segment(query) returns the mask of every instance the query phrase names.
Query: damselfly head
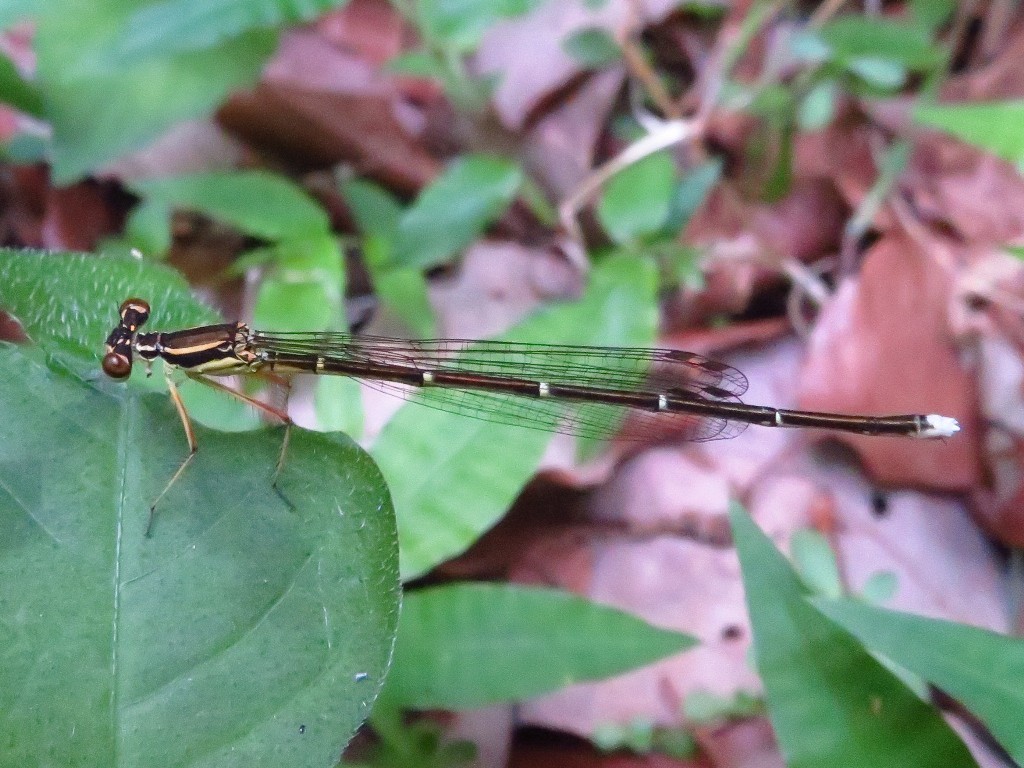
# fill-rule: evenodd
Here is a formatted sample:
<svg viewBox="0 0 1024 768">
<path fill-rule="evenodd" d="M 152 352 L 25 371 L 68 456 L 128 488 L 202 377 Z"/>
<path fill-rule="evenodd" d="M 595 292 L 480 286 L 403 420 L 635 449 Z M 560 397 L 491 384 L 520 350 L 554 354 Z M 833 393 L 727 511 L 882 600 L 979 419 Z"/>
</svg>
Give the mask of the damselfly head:
<svg viewBox="0 0 1024 768">
<path fill-rule="evenodd" d="M 146 301 L 136 298 L 130 298 L 123 302 L 119 310 L 122 325 L 133 333 L 148 320 L 150 313 L 150 306 Z"/>
<path fill-rule="evenodd" d="M 130 376 L 132 368 L 132 349 L 138 329 L 149 319 L 150 307 L 143 299 L 131 298 L 122 303 L 119 310 L 120 322 L 112 331 L 105 343 L 105 354 L 102 361 L 102 369 L 110 377 L 116 379 L 125 379 Z"/>
<path fill-rule="evenodd" d="M 102 363 L 102 368 L 105 373 L 112 378 L 117 379 L 124 379 L 129 377 L 132 369 L 132 361 L 130 356 L 113 351 L 109 351 L 104 357 Z"/>
</svg>

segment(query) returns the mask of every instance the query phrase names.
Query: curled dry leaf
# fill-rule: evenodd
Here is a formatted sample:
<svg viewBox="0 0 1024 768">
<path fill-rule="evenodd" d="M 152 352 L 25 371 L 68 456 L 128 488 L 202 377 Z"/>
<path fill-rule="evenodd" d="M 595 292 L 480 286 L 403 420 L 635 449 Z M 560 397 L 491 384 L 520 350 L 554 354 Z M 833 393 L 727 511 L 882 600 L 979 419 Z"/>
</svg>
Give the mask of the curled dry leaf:
<svg viewBox="0 0 1024 768">
<path fill-rule="evenodd" d="M 355 54 L 336 48 L 310 31 L 286 33 L 278 52 L 268 65 L 264 80 L 253 90 L 236 94 L 217 113 L 221 124 L 250 143 L 290 158 L 293 162 L 319 167 L 345 162 L 354 165 L 360 173 L 402 192 L 415 193 L 439 173 L 441 165 L 429 154 L 417 135 L 426 127 L 422 113 L 403 99 L 395 80 Z"/>
<path fill-rule="evenodd" d="M 557 2 L 540 3 L 531 13 L 496 24 L 488 30 L 476 55 L 476 69 L 480 75 L 500 75 L 499 83 L 493 98 L 493 105 L 504 125 L 512 130 L 522 128 L 539 104 L 551 93 L 562 87 L 581 72 L 580 63 L 563 48 L 563 40 L 581 29 L 595 27 L 605 29 L 614 37 L 619 37 L 623 28 L 639 13 L 638 22 L 647 23 L 661 19 L 675 8 L 677 3 L 666 0 L 645 0 L 639 3 L 628 0 L 609 0 L 600 4 L 578 0 L 561 0 Z"/>
<path fill-rule="evenodd" d="M 593 168 L 595 150 L 609 112 L 622 85 L 624 74 L 620 68 L 612 67 L 589 78 L 562 103 L 538 120 L 526 137 L 524 152 L 528 169 L 532 176 L 542 183 L 556 200 L 563 199 L 578 186 Z"/>
</svg>

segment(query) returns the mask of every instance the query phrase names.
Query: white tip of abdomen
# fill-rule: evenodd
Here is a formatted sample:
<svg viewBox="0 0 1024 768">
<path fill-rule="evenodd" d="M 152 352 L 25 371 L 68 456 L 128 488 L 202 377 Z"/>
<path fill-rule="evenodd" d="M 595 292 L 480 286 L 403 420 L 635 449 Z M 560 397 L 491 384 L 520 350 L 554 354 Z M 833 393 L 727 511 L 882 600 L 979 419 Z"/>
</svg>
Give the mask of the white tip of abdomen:
<svg viewBox="0 0 1024 768">
<path fill-rule="evenodd" d="M 921 437 L 929 438 L 934 437 L 950 437 L 960 431 L 960 426 L 955 418 L 940 415 L 931 414 L 924 417 L 925 422 L 920 434 Z"/>
</svg>

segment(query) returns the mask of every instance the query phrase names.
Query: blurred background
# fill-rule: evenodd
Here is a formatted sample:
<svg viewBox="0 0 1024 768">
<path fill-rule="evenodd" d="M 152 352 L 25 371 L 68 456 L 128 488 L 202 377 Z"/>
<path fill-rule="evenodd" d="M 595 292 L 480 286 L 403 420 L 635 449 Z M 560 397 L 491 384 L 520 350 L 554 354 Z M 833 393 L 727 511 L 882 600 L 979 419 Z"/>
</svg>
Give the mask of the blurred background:
<svg viewBox="0 0 1024 768">
<path fill-rule="evenodd" d="M 549 311 L 543 342 L 679 348 L 734 364 L 751 381 L 745 403 L 860 414 L 935 413 L 958 418 L 963 430 L 950 440 L 922 441 L 750 428 L 734 439 L 692 445 L 656 434 L 648 444 L 581 445 L 561 435 L 523 449 L 483 434 L 470 444 L 414 412 L 410 428 L 441 430 L 427 465 L 406 467 L 375 443 L 402 401 L 339 379 L 297 380 L 288 404 L 302 427 L 347 431 L 377 458 L 395 500 L 407 587 L 471 580 L 559 587 L 699 639 L 699 646 L 616 678 L 561 687 L 538 697 L 430 713 L 431 736 L 402 758 L 381 751 L 370 728 L 353 742 L 348 759 L 378 764 L 524 766 L 783 766 L 751 655 L 751 625 L 727 512 L 738 502 L 792 560 L 811 591 L 1012 634 L 1021 631 L 1019 545 L 1023 543 L 1024 209 L 1024 18 L 1016 2 L 675 2 L 667 0 L 351 0 L 347 2 L 5 2 L 0 17 L 0 245 L 136 258 L 174 268 L 222 317 L 270 330 L 332 330 L 417 338 L 489 338 Z M 925 687 L 922 695 L 950 716 L 980 765 L 1014 764 L 988 731 L 953 700 Z M 226 409 L 218 394 L 192 393 L 190 403 L 200 421 L 226 430 L 253 426 L 257 416 Z M 0 312 L 0 336 L 18 339 L 18 322 Z"/>
</svg>

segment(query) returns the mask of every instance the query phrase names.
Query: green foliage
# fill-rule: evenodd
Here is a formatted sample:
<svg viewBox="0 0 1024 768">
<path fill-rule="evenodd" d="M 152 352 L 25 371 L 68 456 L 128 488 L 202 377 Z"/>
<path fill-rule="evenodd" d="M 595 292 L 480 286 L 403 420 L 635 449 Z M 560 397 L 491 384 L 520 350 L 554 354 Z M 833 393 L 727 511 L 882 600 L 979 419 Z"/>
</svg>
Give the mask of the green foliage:
<svg viewBox="0 0 1024 768">
<path fill-rule="evenodd" d="M 129 65 L 110 67 L 106 59 L 110 47 L 139 4 L 116 0 L 73 0 L 48 6 L 37 18 L 36 44 L 39 86 L 46 107 L 44 115 L 53 128 L 52 165 L 56 182 L 68 182 L 123 153 L 146 144 L 176 122 L 210 112 L 229 90 L 253 83 L 276 44 L 276 35 L 266 30 L 251 30 L 209 48 L 147 59 Z"/>
<path fill-rule="evenodd" d="M 617 244 L 629 244 L 660 231 L 668 219 L 673 196 L 677 182 L 677 172 L 670 152 L 662 151 L 648 156 L 626 167 L 609 181 L 602 193 L 597 209 L 597 214 L 602 227 Z"/>
<path fill-rule="evenodd" d="M 161 257 L 171 248 L 171 210 L 169 205 L 160 200 L 145 200 L 131 211 L 125 225 L 122 241 L 127 247 L 136 249 L 144 255 L 150 257 Z"/>
<path fill-rule="evenodd" d="M 135 190 L 151 202 L 203 212 L 211 217 L 232 225 L 247 234 L 272 241 L 329 232 L 329 219 L 321 207 L 299 187 L 282 177 L 265 171 L 213 172 L 155 179 L 136 183 Z"/>
<path fill-rule="evenodd" d="M 787 765 L 796 767 L 829 765 L 874 766 L 976 766 L 967 749 L 937 712 L 919 699 L 848 634 L 823 616 L 805 600 L 809 593 L 777 550 L 743 510 L 736 506 L 729 515 L 742 568 L 747 604 L 753 626 L 758 670 L 764 682 L 770 717 Z"/>
<path fill-rule="evenodd" d="M 540 0 L 421 0 L 414 5 L 414 22 L 428 43 L 449 53 L 458 54 L 470 53 L 477 48 L 484 33 L 497 22 L 503 19 L 523 15 L 539 5 Z"/>
<path fill-rule="evenodd" d="M 503 584 L 468 583 L 412 591 L 405 598 L 394 661 L 382 700 L 390 705 L 412 708 L 468 709 L 502 701 L 514 701 L 556 690 L 568 684 L 615 675 L 692 647 L 696 640 L 675 632 L 656 628 L 633 616 L 560 591 Z"/>
<path fill-rule="evenodd" d="M 684 702 L 684 714 L 687 720 L 700 724 L 713 725 L 727 720 L 748 718 L 762 714 L 765 710 L 764 697 L 743 691 L 737 691 L 734 695 L 726 697 L 716 695 L 703 691 L 695 691 L 687 696 Z"/>
<path fill-rule="evenodd" d="M 919 104 L 914 111 L 914 120 L 920 124 L 941 130 L 1016 164 L 1020 169 L 1024 167 L 1024 102 L 1019 100 L 1001 102 L 945 105 L 933 104 Z"/>
<path fill-rule="evenodd" d="M 684 728 L 662 728 L 645 718 L 636 718 L 625 725 L 610 723 L 601 725 L 596 728 L 592 737 L 593 743 L 601 750 L 607 752 L 625 749 L 636 754 L 645 755 L 654 753 L 661 754 L 680 760 L 693 757 L 697 749 L 696 742 Z"/>
<path fill-rule="evenodd" d="M 563 41 L 563 48 L 582 66 L 589 69 L 598 69 L 616 62 L 622 58 L 622 50 L 611 35 L 601 27 L 590 27 L 576 31 Z"/>
<path fill-rule="evenodd" d="M 102 341 L 128 285 L 153 300 L 155 323 L 193 323 L 212 317 L 191 300 L 179 278 L 146 262 L 3 251 L 0 255 L 0 305 L 19 319 L 40 348 L 0 347 L 0 398 L 4 403 L 4 438 L 0 443 L 0 621 L 4 641 L 0 688 L 5 765 L 329 765 L 363 718 L 383 680 L 397 623 L 398 596 L 396 535 L 386 489 L 372 461 L 349 440 L 294 430 L 280 484 L 285 503 L 269 486 L 283 438 L 280 429 L 233 435 L 197 429 L 200 453 L 158 507 L 152 537 L 145 536 L 150 504 L 185 457 L 181 424 L 167 398 L 108 380 L 96 372 Z"/>
<path fill-rule="evenodd" d="M 798 126 L 805 131 L 814 131 L 826 127 L 834 118 L 838 89 L 837 83 L 831 79 L 825 79 L 812 87 L 800 101 L 797 114 Z"/>
<path fill-rule="evenodd" d="M 478 155 L 463 157 L 453 163 L 442 175 L 423 190 L 411 207 L 404 211 L 398 223 L 392 255 L 394 265 L 424 269 L 446 262 L 479 237 L 489 225 L 497 219 L 512 202 L 522 182 L 522 172 L 514 163 L 500 158 Z"/>
<path fill-rule="evenodd" d="M 440 83 L 453 103 L 465 111 L 483 113 L 495 81 L 492 77 L 474 78 L 466 65 L 465 58 L 479 47 L 485 33 L 500 21 L 523 15 L 539 5 L 542 0 L 419 0 L 394 3 L 416 28 L 423 42 L 423 49 L 404 53 L 391 62 L 390 70 L 434 79 Z"/>
<path fill-rule="evenodd" d="M 7 56 L 0 54 L 0 102 L 4 103 L 26 113 L 37 117 L 41 116 L 43 108 L 41 95 L 38 89 L 23 78 L 13 63 Z"/>
<path fill-rule="evenodd" d="M 372 720 L 377 741 L 360 756 L 356 763 L 347 759 L 340 764 L 346 768 L 458 768 L 471 765 L 476 757 L 476 748 L 472 742 L 461 740 L 445 740 L 442 728 L 439 724 L 428 719 L 423 719 L 407 724 L 401 721 L 397 712 L 386 722 L 376 710 Z"/>
<path fill-rule="evenodd" d="M 939 65 L 943 59 L 942 52 L 933 41 L 928 29 L 920 26 L 886 18 L 850 14 L 841 16 L 829 22 L 820 29 L 818 33 L 822 41 L 828 46 L 831 56 L 847 63 L 866 60 L 883 60 L 893 62 L 913 71 L 923 71 Z"/>
<path fill-rule="evenodd" d="M 875 608 L 849 599 L 834 600 L 812 599 L 816 608 L 855 636 L 866 646 L 919 675 L 955 698 L 983 721 L 1017 763 L 1024 761 L 1024 732 L 1020 727 L 1021 714 L 1024 710 L 1024 641 L 1017 637 L 1008 637 L 974 627 Z"/>
<path fill-rule="evenodd" d="M 328 11 L 346 5 L 348 0 L 164 0 L 140 6 L 126 19 L 117 38 L 111 43 L 107 56 L 108 66 L 121 66 L 149 58 L 170 56 L 185 52 L 209 49 L 255 29 L 270 29 L 311 20 Z"/>
<path fill-rule="evenodd" d="M 680 241 L 680 234 L 721 178 L 722 164 L 717 158 L 701 164 L 678 180 L 672 156 L 667 152 L 660 152 L 646 158 L 617 174 L 607 185 L 597 210 L 599 220 L 612 238 L 630 250 L 643 254 L 657 266 L 663 288 L 674 289 L 682 284 L 693 286 L 702 284 L 703 278 L 699 264 L 699 251 Z"/>
<path fill-rule="evenodd" d="M 19 104 L 23 109 L 39 102 L 44 108 L 38 113 L 53 126 L 52 157 L 54 177 L 66 183 L 119 155 L 142 146 L 176 122 L 208 113 L 230 90 L 251 84 L 276 46 L 276 29 L 285 24 L 302 22 L 343 4 L 343 0 L 257 0 L 165 0 L 151 4 L 137 0 L 75 0 L 40 6 L 16 4 L 6 12 L 12 19 L 32 15 L 37 29 L 35 42 L 38 55 L 38 98 L 23 88 L 16 89 L 0 76 L 0 91 L 7 99 L 20 95 Z"/>
<path fill-rule="evenodd" d="M 399 317 L 415 335 L 425 338 L 435 337 L 437 333 L 436 324 L 429 302 L 425 277 L 419 268 L 397 265 L 393 253 L 403 210 L 399 202 L 384 189 L 368 181 L 356 179 L 345 179 L 340 184 L 340 189 L 352 213 L 362 237 L 362 249 L 365 263 L 370 273 L 377 296 L 384 307 Z"/>
<path fill-rule="evenodd" d="M 18 22 L 33 19 L 36 14 L 39 13 L 39 0 L 5 0 L 4 4 L 0 4 L 0 29 L 4 29 Z"/>
<path fill-rule="evenodd" d="M 262 330 L 277 331 L 316 331 L 337 329 L 343 325 L 341 310 L 345 288 L 345 279 L 342 256 L 336 240 L 331 234 L 319 234 L 301 238 L 293 238 L 274 247 L 274 267 L 260 284 L 253 316 L 253 324 Z"/>
<path fill-rule="evenodd" d="M 812 592 L 828 597 L 837 598 L 843 595 L 843 585 L 836 558 L 827 539 L 818 531 L 811 529 L 803 529 L 795 532 L 790 541 L 791 554 L 794 567 L 804 583 Z"/>
<path fill-rule="evenodd" d="M 412 403 L 399 411 L 388 423 L 371 450 L 391 489 L 399 520 L 402 577 L 410 580 L 465 549 L 500 518 L 533 474 L 552 435 L 545 432 L 472 419 Z M 646 261 L 626 256 L 608 258 L 593 270 L 587 294 L 578 302 L 541 311 L 500 338 L 516 342 L 651 346 L 657 322 L 654 271 Z"/>
<path fill-rule="evenodd" d="M 909 4 L 915 22 L 926 29 L 936 29 L 949 20 L 956 8 L 956 0 L 910 0 Z"/>
<path fill-rule="evenodd" d="M 117 319 L 117 309 L 126 298 L 136 295 L 147 300 L 152 306 L 151 326 L 157 328 L 178 328 L 217 322 L 217 315 L 191 298 L 186 283 L 176 272 L 133 258 L 103 258 L 80 254 L 66 254 L 24 250 L 0 249 L 0 305 L 18 319 L 29 338 L 82 371 L 96 370 L 102 345 Z"/>
</svg>

